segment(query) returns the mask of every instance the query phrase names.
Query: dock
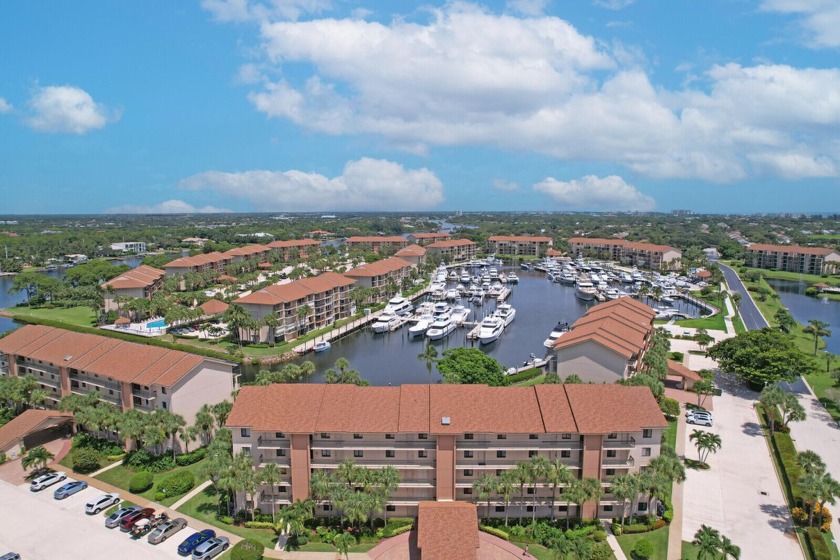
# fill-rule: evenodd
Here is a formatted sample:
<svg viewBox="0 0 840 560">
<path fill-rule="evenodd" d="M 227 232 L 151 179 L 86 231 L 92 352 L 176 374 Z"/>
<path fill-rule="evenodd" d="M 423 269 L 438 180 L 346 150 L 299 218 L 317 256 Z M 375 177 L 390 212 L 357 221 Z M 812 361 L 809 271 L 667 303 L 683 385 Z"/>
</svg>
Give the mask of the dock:
<svg viewBox="0 0 840 560">
<path fill-rule="evenodd" d="M 548 359 L 535 359 L 535 360 L 527 362 L 527 364 L 523 366 L 515 368 L 509 368 L 505 371 L 505 375 L 514 375 L 521 372 L 531 369 L 536 368 L 543 368 L 547 365 L 550 360 Z"/>
<path fill-rule="evenodd" d="M 496 297 L 496 299 L 497 303 L 501 303 L 505 301 L 510 295 L 511 293 L 511 289 L 506 287 L 504 287 Z"/>
</svg>

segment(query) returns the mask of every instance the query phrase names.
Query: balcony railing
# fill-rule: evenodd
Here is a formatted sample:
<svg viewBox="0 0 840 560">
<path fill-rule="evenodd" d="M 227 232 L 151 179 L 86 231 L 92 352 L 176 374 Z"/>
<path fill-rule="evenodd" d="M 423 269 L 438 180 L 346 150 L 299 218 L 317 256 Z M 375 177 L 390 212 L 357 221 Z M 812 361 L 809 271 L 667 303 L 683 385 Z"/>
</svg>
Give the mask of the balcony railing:
<svg viewBox="0 0 840 560">
<path fill-rule="evenodd" d="M 630 449 L 635 448 L 636 444 L 635 438 L 631 437 L 628 439 L 620 439 L 622 440 L 608 439 L 604 440 L 603 447 L 606 449 Z"/>
<path fill-rule="evenodd" d="M 437 447 L 435 441 L 423 440 L 383 440 L 373 441 L 361 439 L 342 440 L 336 439 L 320 439 L 312 442 L 310 449 L 315 450 L 363 450 L 367 449 L 376 450 L 393 450 L 398 451 L 403 450 L 407 451 L 416 450 L 433 450 Z"/>
<path fill-rule="evenodd" d="M 527 459 L 517 458 L 509 458 L 479 459 L 474 458 L 470 459 L 460 457 L 456 459 L 456 470 L 471 469 L 488 469 L 511 468 L 515 467 L 518 462 L 528 461 Z M 580 469 L 580 461 L 562 461 L 570 469 Z"/>
<path fill-rule="evenodd" d="M 602 467 L 607 468 L 628 468 L 634 466 L 634 459 L 631 455 L 626 458 L 618 458 L 602 459 Z"/>
<path fill-rule="evenodd" d="M 558 449 L 582 449 L 582 443 L 578 440 L 540 441 L 534 440 L 522 441 L 495 440 L 491 441 L 458 440 L 455 447 L 459 450 L 516 450 L 531 449 L 535 450 Z"/>
<path fill-rule="evenodd" d="M 428 470 L 432 470 L 436 468 L 433 459 L 402 459 L 396 458 L 368 459 L 350 458 L 356 465 L 360 465 L 376 467 L 391 466 L 405 469 Z M 326 458 L 316 457 L 311 460 L 311 468 L 333 469 L 338 468 L 344 459 L 342 458 Z M 416 463 L 420 460 L 430 461 L 427 463 Z"/>
<path fill-rule="evenodd" d="M 260 436 L 257 443 L 257 447 L 263 449 L 290 449 L 290 440 L 286 439 L 271 439 Z"/>
</svg>

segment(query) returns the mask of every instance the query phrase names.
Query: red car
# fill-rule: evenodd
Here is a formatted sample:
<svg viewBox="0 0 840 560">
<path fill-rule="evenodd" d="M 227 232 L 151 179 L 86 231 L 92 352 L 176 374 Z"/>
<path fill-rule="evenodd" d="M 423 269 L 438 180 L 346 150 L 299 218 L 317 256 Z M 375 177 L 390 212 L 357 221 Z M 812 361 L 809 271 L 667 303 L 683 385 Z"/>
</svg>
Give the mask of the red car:
<svg viewBox="0 0 840 560">
<path fill-rule="evenodd" d="M 120 524 L 120 530 L 124 532 L 130 531 L 134 524 L 141 519 L 151 518 L 154 514 L 155 510 L 151 508 L 145 508 L 132 513 L 123 518 Z"/>
</svg>

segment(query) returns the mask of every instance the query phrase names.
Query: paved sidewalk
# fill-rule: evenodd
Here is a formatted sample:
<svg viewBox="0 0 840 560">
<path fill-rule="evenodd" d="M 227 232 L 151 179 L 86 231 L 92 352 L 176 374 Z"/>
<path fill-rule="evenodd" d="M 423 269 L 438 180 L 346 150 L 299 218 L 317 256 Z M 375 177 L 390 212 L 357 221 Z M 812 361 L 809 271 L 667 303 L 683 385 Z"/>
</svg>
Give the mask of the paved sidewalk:
<svg viewBox="0 0 840 560">
<path fill-rule="evenodd" d="M 178 508 L 212 484 L 210 480 L 207 480 L 195 488 L 180 499 L 170 506 L 170 509 L 177 510 Z"/>
<path fill-rule="evenodd" d="M 94 478 L 105 472 L 110 470 L 118 466 L 122 465 L 122 459 L 111 464 L 92 473 L 89 476 Z"/>
<path fill-rule="evenodd" d="M 616 559 L 617 560 L 627 560 L 627 558 L 617 541 L 611 529 L 610 523 L 605 522 L 603 525 L 605 530 L 607 533 L 607 541 Z"/>
<path fill-rule="evenodd" d="M 674 482 L 672 489 L 672 495 L 671 499 L 673 508 L 673 517 L 669 529 L 669 537 L 667 557 L 668 560 L 679 560 L 682 556 L 683 524 L 684 490 L 685 482 Z M 681 407 L 681 414 L 678 419 L 675 451 L 680 458 L 685 458 L 686 435 L 686 426 L 685 419 L 682 413 L 684 407 Z M 691 475 L 691 472 L 687 472 L 687 477 Z"/>
</svg>

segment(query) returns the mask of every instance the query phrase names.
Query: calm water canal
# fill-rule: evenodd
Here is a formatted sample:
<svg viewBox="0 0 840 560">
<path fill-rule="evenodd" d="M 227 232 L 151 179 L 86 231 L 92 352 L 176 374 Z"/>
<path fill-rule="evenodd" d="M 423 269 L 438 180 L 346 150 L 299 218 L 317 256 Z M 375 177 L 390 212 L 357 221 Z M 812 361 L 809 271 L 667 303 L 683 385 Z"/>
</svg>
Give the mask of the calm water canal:
<svg viewBox="0 0 840 560">
<path fill-rule="evenodd" d="M 831 300 L 826 297 L 817 298 L 806 296 L 805 291 L 807 284 L 788 280 L 767 279 L 768 284 L 778 293 L 781 302 L 786 306 L 797 321 L 806 326 L 809 320 L 819 320 L 829 324 L 829 330 L 833 331 L 833 336 L 824 338 L 826 345 L 825 350 L 835 354 L 840 354 L 840 302 Z"/>
</svg>

